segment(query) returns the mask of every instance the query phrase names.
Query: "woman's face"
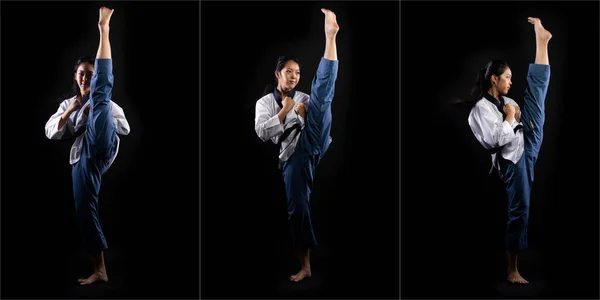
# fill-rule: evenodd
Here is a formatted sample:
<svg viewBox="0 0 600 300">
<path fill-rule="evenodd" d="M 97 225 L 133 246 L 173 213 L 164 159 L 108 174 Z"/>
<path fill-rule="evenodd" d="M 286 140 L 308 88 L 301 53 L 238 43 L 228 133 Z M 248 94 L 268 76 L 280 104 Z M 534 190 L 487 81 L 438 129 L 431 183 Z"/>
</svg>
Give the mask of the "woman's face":
<svg viewBox="0 0 600 300">
<path fill-rule="evenodd" d="M 279 72 L 276 71 L 275 73 L 278 80 L 278 85 L 281 90 L 285 92 L 289 91 L 295 87 L 298 83 L 300 78 L 300 72 L 299 65 L 295 62 L 293 60 L 289 60 L 284 66 L 282 70 Z"/>
<path fill-rule="evenodd" d="M 75 79 L 79 87 L 83 94 L 88 94 L 90 91 L 90 85 L 94 70 L 94 66 L 89 63 L 85 62 L 79 65 L 75 74 Z"/>
<path fill-rule="evenodd" d="M 511 78 L 512 80 L 512 74 L 511 69 L 507 67 L 503 73 L 498 77 L 494 75 L 492 77 L 492 83 L 495 87 L 499 94 L 504 95 L 506 95 L 508 92 L 512 83 Z"/>
</svg>

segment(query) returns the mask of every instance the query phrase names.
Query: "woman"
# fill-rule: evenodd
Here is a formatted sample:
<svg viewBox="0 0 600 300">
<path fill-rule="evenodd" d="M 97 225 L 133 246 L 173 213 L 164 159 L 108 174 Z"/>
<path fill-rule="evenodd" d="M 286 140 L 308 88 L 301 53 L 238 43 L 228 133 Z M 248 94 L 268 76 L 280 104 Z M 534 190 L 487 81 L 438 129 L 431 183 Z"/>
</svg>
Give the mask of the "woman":
<svg viewBox="0 0 600 300">
<path fill-rule="evenodd" d="M 276 89 L 259 99 L 256 104 L 255 131 L 262 141 L 272 140 L 274 144 L 279 144 L 281 151 L 279 155 L 280 166 L 285 184 L 288 204 L 288 219 L 293 247 L 297 253 L 302 266 L 298 273 L 290 277 L 290 281 L 297 282 L 311 277 L 310 256 L 310 248 L 317 245 L 311 222 L 309 201 L 315 169 L 330 145 L 331 109 L 338 66 L 336 43 L 336 36 L 339 29 L 334 12 L 325 9 L 321 9 L 325 16 L 325 30 L 326 44 L 324 53 L 313 81 L 310 95 L 294 90 L 300 78 L 300 67 L 297 59 L 290 57 L 280 57 L 275 72 L 277 82 Z"/>
<path fill-rule="evenodd" d="M 117 134 L 125 135 L 129 134 L 129 125 L 124 115 L 123 109 L 110 100 L 112 92 L 113 80 L 111 51 L 109 39 L 109 21 L 114 10 L 102 7 L 99 12 L 99 20 L 100 42 L 95 62 L 90 58 L 81 58 L 76 65 L 75 79 L 78 89 L 75 96 L 62 102 L 57 110 L 46 123 L 45 130 L 47 138 L 55 140 L 77 137 L 71 149 L 70 160 L 72 167 L 73 186 L 76 212 L 86 250 L 91 253 L 94 265 L 94 273 L 87 278 L 78 280 L 81 285 L 87 285 L 96 282 L 107 282 L 108 278 L 104 261 L 104 251 L 107 245 L 98 217 L 98 198 L 102 175 L 107 172 L 117 155 L 120 141 Z"/>
<path fill-rule="evenodd" d="M 492 61 L 480 70 L 475 89 L 476 101 L 471 110 L 468 121 L 473 133 L 482 146 L 492 153 L 493 168 L 496 168 L 505 185 L 508 197 L 508 220 L 505 245 L 508 259 L 508 273 L 507 280 L 512 283 L 527 284 L 528 282 L 519 273 L 517 266 L 518 252 L 528 248 L 527 231 L 531 188 L 534 180 L 534 168 L 542 142 L 545 113 L 545 100 L 550 78 L 550 70 L 548 54 L 548 43 L 552 36 L 542 25 L 539 19 L 529 17 L 528 22 L 533 24 L 536 36 L 536 53 L 534 65 L 530 63 L 527 78 L 527 87 L 521 110 L 515 101 L 505 96 L 510 90 L 512 74 L 508 65 L 502 61 Z"/>
</svg>

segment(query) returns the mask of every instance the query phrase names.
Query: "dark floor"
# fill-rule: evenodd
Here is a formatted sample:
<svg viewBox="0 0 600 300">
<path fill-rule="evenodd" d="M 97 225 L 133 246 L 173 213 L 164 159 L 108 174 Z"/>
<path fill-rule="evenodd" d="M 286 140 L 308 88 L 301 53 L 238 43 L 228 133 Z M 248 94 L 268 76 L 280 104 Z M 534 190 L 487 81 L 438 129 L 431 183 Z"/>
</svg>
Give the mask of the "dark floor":
<svg viewBox="0 0 600 300">
<path fill-rule="evenodd" d="M 2 267 L 2 299 L 47 299 L 51 298 L 62 299 L 104 299 L 108 298 L 175 299 L 199 299 L 199 286 L 197 260 L 194 267 L 188 269 L 195 269 L 196 275 L 176 271 L 180 261 L 174 258 L 168 259 L 174 255 L 165 251 L 161 259 L 164 263 L 157 263 L 154 268 L 148 264 L 143 265 L 143 261 L 150 261 L 145 257 L 128 259 L 129 255 L 118 249 L 108 249 L 105 255 L 105 260 L 109 282 L 85 286 L 81 286 L 77 280 L 88 277 L 93 270 L 91 261 L 88 256 L 81 252 L 62 253 L 50 252 L 46 253 L 47 257 L 41 259 L 42 255 L 35 256 L 26 252 L 22 253 L 19 257 L 29 257 L 16 260 L 7 259 L 8 255 L 3 256 Z M 173 261 L 173 268 L 167 267 L 170 261 Z M 45 267 L 42 263 L 43 259 L 47 259 Z"/>
</svg>

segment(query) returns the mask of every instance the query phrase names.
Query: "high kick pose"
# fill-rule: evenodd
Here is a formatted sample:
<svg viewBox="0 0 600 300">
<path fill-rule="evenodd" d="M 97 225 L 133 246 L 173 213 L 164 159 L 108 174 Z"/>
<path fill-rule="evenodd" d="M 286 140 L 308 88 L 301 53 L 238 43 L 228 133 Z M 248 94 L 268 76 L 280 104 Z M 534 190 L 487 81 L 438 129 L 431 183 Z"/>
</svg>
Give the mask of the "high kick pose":
<svg viewBox="0 0 600 300">
<path fill-rule="evenodd" d="M 122 108 L 111 100 L 113 82 L 111 49 L 109 39 L 109 23 L 113 10 L 103 7 L 99 11 L 99 23 L 100 41 L 95 61 L 90 58 L 82 58 L 76 63 L 75 78 L 77 87 L 75 96 L 62 102 L 57 110 L 46 123 L 45 130 L 47 138 L 54 140 L 65 139 L 76 137 L 70 153 L 70 162 L 72 166 L 73 192 L 77 217 L 86 250 L 91 253 L 95 271 L 87 278 L 82 278 L 78 280 L 81 285 L 87 285 L 96 282 L 107 282 L 108 278 L 104 260 L 104 251 L 107 245 L 98 217 L 98 200 L 102 175 L 107 172 L 117 155 L 120 141 L 117 134 L 128 135 L 130 130 Z"/>
<path fill-rule="evenodd" d="M 533 25 L 536 38 L 536 49 L 535 62 L 529 65 L 525 94 L 521 109 L 515 101 L 505 96 L 510 90 L 512 74 L 508 65 L 502 61 L 491 61 L 480 71 L 475 91 L 478 99 L 472 108 L 468 120 L 473 133 L 482 146 L 492 153 L 493 169 L 497 170 L 504 183 L 508 198 L 508 221 L 506 229 L 505 247 L 508 261 L 507 280 L 513 283 L 525 284 L 529 283 L 520 274 L 517 267 L 518 252 L 528 248 L 527 232 L 531 189 L 534 181 L 534 169 L 543 139 L 543 127 L 545 119 L 545 101 L 550 79 L 550 69 L 548 53 L 548 43 L 552 36 L 542 25 L 539 19 L 530 17 L 527 21 Z"/>
<path fill-rule="evenodd" d="M 290 281 L 298 282 L 307 277 L 311 277 L 310 248 L 317 245 L 311 221 L 310 208 L 310 195 L 313 183 L 315 169 L 331 144 L 330 130 L 332 120 L 331 109 L 338 67 L 336 37 L 339 27 L 334 13 L 326 9 L 321 9 L 325 17 L 325 50 L 313 79 L 310 96 L 294 89 L 300 78 L 300 67 L 297 59 L 292 57 L 280 57 L 275 72 L 277 86 L 256 102 L 255 131 L 262 141 L 272 140 L 274 144 L 280 144 L 279 160 L 286 189 L 288 220 L 292 244 L 302 265 L 300 271 L 290 277 Z"/>
</svg>

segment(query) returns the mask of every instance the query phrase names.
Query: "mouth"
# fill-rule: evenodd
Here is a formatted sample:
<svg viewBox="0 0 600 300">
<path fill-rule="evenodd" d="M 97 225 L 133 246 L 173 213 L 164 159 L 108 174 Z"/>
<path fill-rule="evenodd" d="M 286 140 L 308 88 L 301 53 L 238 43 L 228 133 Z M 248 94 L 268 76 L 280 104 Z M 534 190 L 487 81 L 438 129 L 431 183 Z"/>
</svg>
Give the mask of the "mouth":
<svg viewBox="0 0 600 300">
<path fill-rule="evenodd" d="M 296 83 L 296 81 L 290 81 L 290 82 L 291 85 L 295 85 Z"/>
</svg>

